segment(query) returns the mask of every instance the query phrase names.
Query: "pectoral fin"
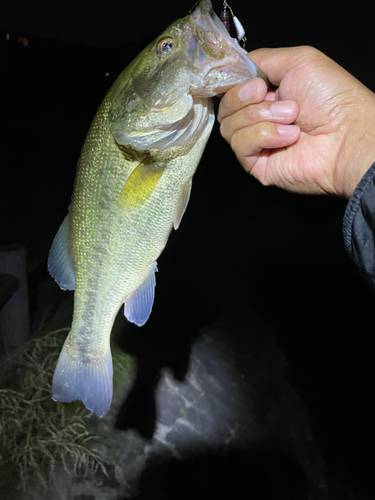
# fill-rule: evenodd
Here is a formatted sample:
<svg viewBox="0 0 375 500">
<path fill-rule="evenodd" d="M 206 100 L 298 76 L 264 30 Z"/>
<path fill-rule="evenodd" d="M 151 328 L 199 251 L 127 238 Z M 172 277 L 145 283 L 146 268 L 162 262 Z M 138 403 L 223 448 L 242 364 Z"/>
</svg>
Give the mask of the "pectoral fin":
<svg viewBox="0 0 375 500">
<path fill-rule="evenodd" d="M 157 265 L 155 261 L 145 281 L 125 300 L 124 309 L 124 313 L 128 321 L 135 323 L 137 326 L 141 326 L 146 323 L 151 313 L 154 300 L 156 282 L 155 277 L 155 272 L 157 272 Z"/>
<path fill-rule="evenodd" d="M 73 262 L 69 250 L 69 213 L 62 223 L 53 241 L 48 259 L 48 271 L 58 284 L 62 290 L 74 290 L 75 286 L 75 271 Z"/>
<path fill-rule="evenodd" d="M 192 176 L 186 183 L 180 196 L 177 207 L 176 208 L 173 220 L 174 228 L 176 230 L 177 230 L 181 222 L 183 216 L 187 207 L 190 197 L 191 190 L 192 186 Z"/>
<path fill-rule="evenodd" d="M 129 210 L 138 208 L 144 205 L 146 201 L 150 198 L 165 169 L 164 165 L 160 164 L 156 165 L 146 160 L 144 160 L 135 168 L 126 182 L 119 197 L 119 203 L 125 208 Z"/>
</svg>

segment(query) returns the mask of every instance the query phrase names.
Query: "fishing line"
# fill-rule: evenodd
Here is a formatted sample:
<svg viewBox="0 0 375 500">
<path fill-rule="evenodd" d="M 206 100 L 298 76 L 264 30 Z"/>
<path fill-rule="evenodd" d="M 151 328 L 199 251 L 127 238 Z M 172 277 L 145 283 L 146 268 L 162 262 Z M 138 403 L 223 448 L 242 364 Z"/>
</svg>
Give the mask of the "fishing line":
<svg viewBox="0 0 375 500">
<path fill-rule="evenodd" d="M 230 16 L 227 10 L 227 8 L 230 12 L 234 26 L 236 30 L 237 38 L 243 49 L 245 46 L 247 39 L 245 35 L 245 31 L 240 21 L 234 14 L 232 9 L 229 5 L 226 0 L 223 0 L 223 10 L 220 15 L 220 18 L 227 30 L 230 36 L 230 30 L 231 26 L 230 21 Z"/>
</svg>

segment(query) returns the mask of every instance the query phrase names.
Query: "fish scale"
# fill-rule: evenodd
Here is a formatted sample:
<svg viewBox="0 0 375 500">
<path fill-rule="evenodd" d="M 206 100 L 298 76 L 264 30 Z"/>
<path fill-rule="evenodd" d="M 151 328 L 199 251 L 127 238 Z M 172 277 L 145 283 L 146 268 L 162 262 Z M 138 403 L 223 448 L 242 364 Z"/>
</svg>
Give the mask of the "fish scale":
<svg viewBox="0 0 375 500">
<path fill-rule="evenodd" d="M 166 244 L 171 230 L 179 226 L 189 200 L 192 179 L 211 132 L 214 120 L 212 97 L 237 84 L 258 76 L 265 77 L 235 40 L 231 38 L 215 13 L 209 0 L 202 0 L 194 12 L 172 24 L 123 71 L 105 97 L 99 108 L 86 137 L 79 160 L 70 209 L 53 242 L 47 267 L 62 289 L 74 290 L 74 309 L 72 326 L 59 357 L 53 380 L 53 399 L 68 402 L 78 399 L 101 417 L 109 410 L 112 397 L 112 363 L 110 347 L 110 335 L 114 320 L 123 302 L 126 318 L 140 327 L 148 320 L 154 300 L 156 261 Z"/>
</svg>

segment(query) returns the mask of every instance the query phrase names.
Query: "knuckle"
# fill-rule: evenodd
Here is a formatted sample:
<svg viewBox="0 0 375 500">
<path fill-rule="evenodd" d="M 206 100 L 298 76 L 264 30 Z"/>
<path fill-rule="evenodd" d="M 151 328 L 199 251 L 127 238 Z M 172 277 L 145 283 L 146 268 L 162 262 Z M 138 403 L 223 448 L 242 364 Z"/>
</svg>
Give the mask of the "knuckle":
<svg viewBox="0 0 375 500">
<path fill-rule="evenodd" d="M 274 127 L 272 123 L 264 122 L 262 122 L 258 124 L 256 132 L 257 132 L 257 138 L 259 142 L 263 143 L 267 141 L 272 137 L 273 133 Z"/>
<path fill-rule="evenodd" d="M 237 158 L 239 162 L 244 169 L 249 175 L 253 175 L 253 174 L 252 170 L 256 162 L 257 158 L 253 156 L 249 156 L 243 157 L 237 156 Z"/>
<path fill-rule="evenodd" d="M 236 154 L 240 153 L 239 152 L 240 147 L 241 143 L 239 136 L 240 134 L 237 132 L 235 132 L 232 137 L 231 140 L 230 145 L 231 143 L 231 147 Z"/>
<path fill-rule="evenodd" d="M 221 121 L 220 128 L 220 133 L 224 139 L 228 142 L 229 142 L 229 137 L 230 137 L 228 120 L 229 119 L 225 118 Z"/>
<path fill-rule="evenodd" d="M 265 187 L 267 187 L 273 184 L 271 182 L 267 177 L 263 177 L 257 180 L 261 181 L 259 182 Z"/>
<path fill-rule="evenodd" d="M 265 122 L 261 122 L 242 128 L 234 132 L 230 140 L 230 144 L 234 152 L 239 156 L 248 156 L 249 152 L 259 150 L 267 146 L 274 135 L 274 124 Z"/>
<path fill-rule="evenodd" d="M 255 108 L 253 108 L 255 107 L 250 105 L 245 108 L 244 107 L 244 111 L 245 117 L 248 122 L 252 122 L 256 120 L 257 116 L 257 113 Z"/>
<path fill-rule="evenodd" d="M 238 99 L 237 94 L 237 90 L 238 89 L 234 88 L 228 91 L 225 95 L 223 99 L 224 99 L 225 108 L 230 112 L 234 112 L 232 111 L 236 109 L 236 104 Z"/>
<path fill-rule="evenodd" d="M 299 47 L 300 52 L 303 59 L 307 59 L 314 60 L 320 58 L 323 54 L 323 53 L 314 47 L 306 45 L 307 46 L 303 46 Z"/>
<path fill-rule="evenodd" d="M 233 134 L 233 135 L 230 142 L 231 146 L 231 147 L 237 156 L 245 156 L 246 145 L 248 145 L 251 141 L 251 137 L 247 136 L 245 139 L 243 129 L 241 129 Z"/>
</svg>

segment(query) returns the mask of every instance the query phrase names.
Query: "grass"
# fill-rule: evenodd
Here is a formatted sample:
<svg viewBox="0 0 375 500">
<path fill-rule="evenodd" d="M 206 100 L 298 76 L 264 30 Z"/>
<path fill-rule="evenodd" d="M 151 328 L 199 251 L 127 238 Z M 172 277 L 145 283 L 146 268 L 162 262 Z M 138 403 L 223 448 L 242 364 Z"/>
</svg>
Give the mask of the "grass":
<svg viewBox="0 0 375 500">
<path fill-rule="evenodd" d="M 6 361 L 8 377 L 5 387 L 0 388 L 0 467 L 12 473 L 17 478 L 26 492 L 31 480 L 36 480 L 46 487 L 49 479 L 57 466 L 61 465 L 68 471 L 87 477 L 96 473 L 100 469 L 106 475 L 105 464 L 99 451 L 93 448 L 93 442 L 98 439 L 94 431 L 90 429 L 89 422 L 96 418 L 78 402 L 68 404 L 56 403 L 51 400 L 51 383 L 56 362 L 69 328 L 63 328 L 40 335 L 29 342 L 21 352 Z M 133 366 L 126 355 L 117 353 L 114 357 L 114 366 L 117 380 L 130 375 Z M 121 355 L 126 358 L 121 361 Z"/>
</svg>

